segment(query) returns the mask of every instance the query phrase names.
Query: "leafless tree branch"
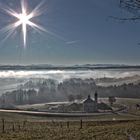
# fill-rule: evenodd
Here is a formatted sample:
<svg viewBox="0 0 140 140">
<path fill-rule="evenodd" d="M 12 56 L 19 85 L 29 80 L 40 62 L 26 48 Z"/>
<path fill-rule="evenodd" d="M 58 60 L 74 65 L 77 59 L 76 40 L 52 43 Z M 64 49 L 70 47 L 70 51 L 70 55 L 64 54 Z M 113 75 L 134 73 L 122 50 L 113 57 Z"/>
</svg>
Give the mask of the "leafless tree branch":
<svg viewBox="0 0 140 140">
<path fill-rule="evenodd" d="M 109 17 L 117 20 L 126 21 L 131 21 L 129 20 L 133 21 L 140 20 L 140 0 L 119 0 L 119 4 L 120 8 L 125 10 L 132 14 L 132 17 L 128 17 L 122 18 L 111 16 Z"/>
<path fill-rule="evenodd" d="M 110 18 L 118 20 L 126 21 L 131 20 L 133 21 L 140 20 L 140 17 L 136 17 L 124 18 L 120 18 L 112 16 L 110 16 Z"/>
</svg>

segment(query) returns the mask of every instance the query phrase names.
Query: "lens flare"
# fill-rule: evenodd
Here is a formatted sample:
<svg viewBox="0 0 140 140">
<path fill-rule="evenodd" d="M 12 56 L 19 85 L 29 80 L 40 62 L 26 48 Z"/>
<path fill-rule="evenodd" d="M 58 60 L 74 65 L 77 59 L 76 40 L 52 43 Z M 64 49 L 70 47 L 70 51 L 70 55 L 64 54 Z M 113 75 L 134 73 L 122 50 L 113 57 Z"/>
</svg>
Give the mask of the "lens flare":
<svg viewBox="0 0 140 140">
<path fill-rule="evenodd" d="M 15 17 L 17 20 L 16 22 L 9 25 L 2 29 L 3 32 L 8 33 L 7 38 L 20 26 L 22 27 L 23 44 L 24 48 L 26 48 L 27 44 L 26 46 L 27 42 L 27 32 L 28 26 L 29 26 L 38 31 L 39 32 L 41 31 L 39 30 L 47 32 L 46 31 L 46 29 L 45 29 L 39 25 L 38 25 L 31 21 L 32 18 L 36 17 L 41 15 L 42 13 L 40 9 L 40 7 L 41 7 L 43 3 L 41 3 L 35 7 L 35 9 L 30 13 L 27 12 L 27 5 L 25 1 L 26 0 L 21 0 L 21 13 L 18 13 L 12 9 L 8 7 L 2 9 L 5 11 L 5 12 L 11 16 Z"/>
</svg>

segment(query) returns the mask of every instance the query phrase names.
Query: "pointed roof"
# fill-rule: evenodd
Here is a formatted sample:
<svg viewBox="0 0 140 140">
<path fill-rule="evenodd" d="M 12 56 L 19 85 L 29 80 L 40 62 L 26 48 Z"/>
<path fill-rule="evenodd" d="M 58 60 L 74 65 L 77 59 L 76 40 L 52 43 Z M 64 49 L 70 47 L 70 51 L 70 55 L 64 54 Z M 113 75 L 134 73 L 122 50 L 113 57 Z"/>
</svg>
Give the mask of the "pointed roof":
<svg viewBox="0 0 140 140">
<path fill-rule="evenodd" d="M 90 95 L 88 95 L 88 98 L 82 103 L 94 103 L 95 101 L 91 99 Z"/>
</svg>

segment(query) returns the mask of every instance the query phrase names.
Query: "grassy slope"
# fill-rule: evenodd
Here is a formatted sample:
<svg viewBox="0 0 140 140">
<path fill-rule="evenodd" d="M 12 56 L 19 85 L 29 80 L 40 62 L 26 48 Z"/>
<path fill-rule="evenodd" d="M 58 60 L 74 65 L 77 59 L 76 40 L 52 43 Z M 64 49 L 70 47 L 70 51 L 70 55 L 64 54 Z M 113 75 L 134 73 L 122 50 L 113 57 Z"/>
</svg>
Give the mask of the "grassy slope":
<svg viewBox="0 0 140 140">
<path fill-rule="evenodd" d="M 130 135 L 138 140 L 140 140 L 140 121 L 120 122 L 93 122 L 91 121 L 87 122 L 83 122 L 83 125 L 81 130 L 80 127 L 80 121 L 76 122 L 70 122 L 69 125 L 69 129 L 67 126 L 67 122 L 26 122 L 25 126 L 23 128 L 23 124 L 22 122 L 18 122 L 14 123 L 14 128 L 15 130 L 13 132 L 12 127 L 13 123 L 9 122 L 6 122 L 6 132 L 4 133 L 0 133 L 0 139 L 3 140 L 73 140 L 90 140 L 94 139 L 99 140 L 128 140 L 129 135 Z M 20 126 L 20 131 L 19 128 L 19 124 Z"/>
<path fill-rule="evenodd" d="M 121 99 L 117 101 L 121 104 L 126 104 L 127 106 L 132 105 L 132 107 L 129 111 L 130 113 L 133 112 L 139 115 L 129 114 L 122 114 L 104 115 L 85 118 L 58 118 L 38 117 L 34 116 L 24 115 L 13 113 L 4 113 L 0 112 L 0 118 L 4 118 L 5 120 L 5 133 L 2 133 L 2 122 L 0 119 L 0 140 L 95 140 L 128 140 L 128 138 L 132 136 L 133 137 L 138 140 L 140 140 L 140 115 L 139 117 L 140 111 L 136 111 L 134 107 L 135 103 L 139 103 L 140 100 L 127 99 Z M 80 129 L 80 119 L 84 119 L 82 129 Z M 69 127 L 68 129 L 67 122 L 68 120 L 69 122 Z M 14 126 L 14 132 L 13 129 L 13 124 Z M 125 120 L 130 120 L 128 121 Z M 138 120 L 136 121 L 133 120 Z M 25 126 L 24 124 L 25 121 Z M 19 128 L 20 125 L 20 130 Z"/>
<path fill-rule="evenodd" d="M 140 120 L 135 121 L 133 120 L 125 121 L 127 120 L 119 121 L 109 121 L 113 118 L 117 118 L 118 116 L 119 115 L 107 116 L 102 116 L 98 117 L 86 118 L 83 122 L 82 129 L 80 129 L 80 120 L 81 118 L 74 119 L 75 121 L 71 119 L 65 118 L 54 118 L 38 117 L 25 115 L 6 113 L 0 113 L 0 117 L 5 119 L 5 133 L 2 133 L 2 122 L 0 119 L 0 140 L 73 140 L 95 140 L 93 139 L 100 140 L 128 140 L 129 135 L 133 136 L 135 139 L 140 140 Z M 137 118 L 130 117 L 126 118 L 126 116 L 124 118 L 122 117 L 121 119 L 135 119 Z M 69 127 L 68 129 L 67 122 L 68 120 L 69 122 Z M 107 121 L 99 121 L 100 120 L 109 120 Z M 13 124 L 14 126 L 14 132 L 13 129 Z M 97 118 L 98 120 L 97 122 L 96 120 Z M 25 120 L 25 125 L 24 123 Z M 20 125 L 20 130 L 19 128 Z"/>
</svg>

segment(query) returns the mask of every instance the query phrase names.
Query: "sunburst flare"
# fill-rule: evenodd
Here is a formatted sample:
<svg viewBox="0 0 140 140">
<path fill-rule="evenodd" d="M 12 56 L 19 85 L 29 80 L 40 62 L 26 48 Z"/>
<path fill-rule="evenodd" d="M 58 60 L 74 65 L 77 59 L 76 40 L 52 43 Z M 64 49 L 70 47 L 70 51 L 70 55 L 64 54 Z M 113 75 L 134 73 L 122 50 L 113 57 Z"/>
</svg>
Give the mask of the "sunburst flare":
<svg viewBox="0 0 140 140">
<path fill-rule="evenodd" d="M 23 45 L 26 49 L 27 40 L 27 36 L 28 26 L 29 26 L 38 31 L 47 31 L 44 28 L 31 21 L 31 19 L 42 14 L 41 10 L 40 9 L 40 8 L 42 4 L 41 2 L 37 7 L 36 6 L 34 10 L 33 8 L 33 11 L 29 13 L 27 11 L 27 5 L 25 0 L 21 0 L 21 13 L 19 13 L 8 7 L 7 8 L 3 8 L 4 11 L 11 16 L 15 17 L 18 20 L 14 23 L 12 23 L 1 30 L 5 31 L 4 32 L 8 33 L 7 37 L 9 37 L 14 31 L 15 30 L 20 26 L 22 27 L 23 44 Z"/>
</svg>

